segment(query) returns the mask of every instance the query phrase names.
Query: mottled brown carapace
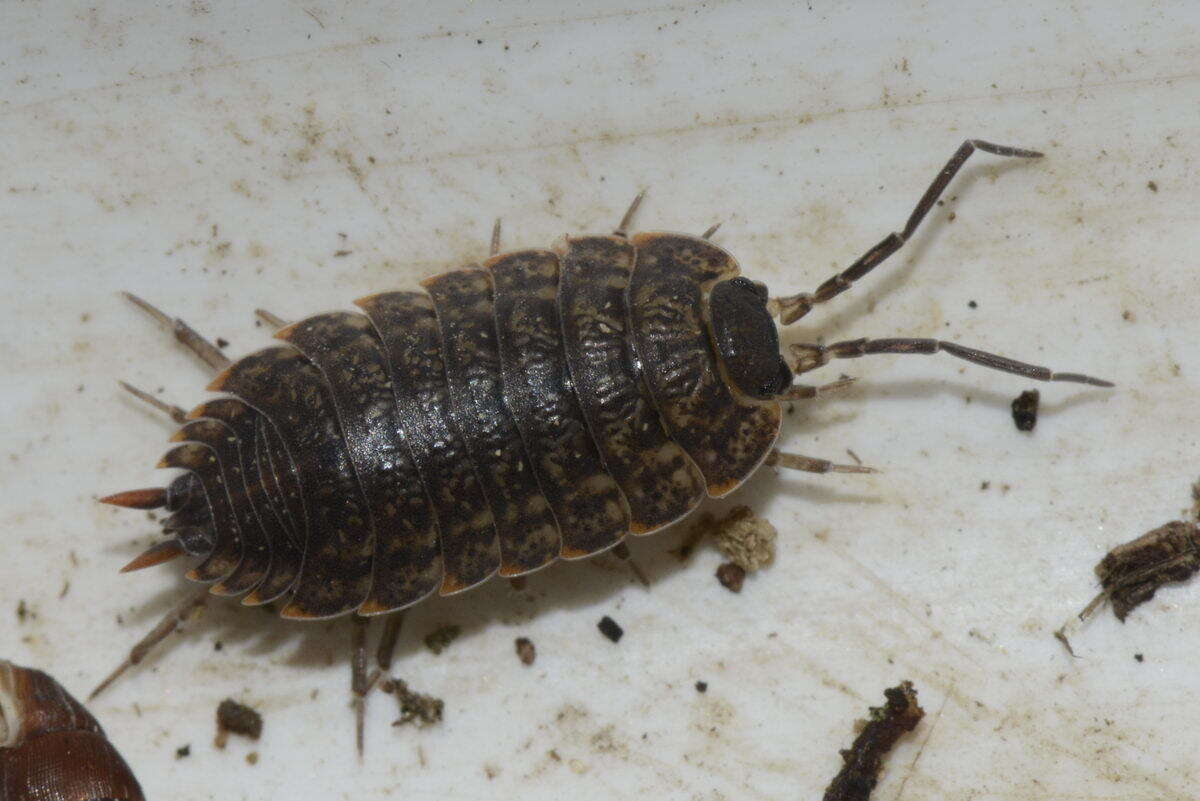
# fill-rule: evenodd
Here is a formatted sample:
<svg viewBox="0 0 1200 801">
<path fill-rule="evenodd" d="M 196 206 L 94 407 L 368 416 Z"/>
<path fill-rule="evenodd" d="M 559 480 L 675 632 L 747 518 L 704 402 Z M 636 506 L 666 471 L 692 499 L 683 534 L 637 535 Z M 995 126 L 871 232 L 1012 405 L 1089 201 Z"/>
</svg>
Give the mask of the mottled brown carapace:
<svg viewBox="0 0 1200 801">
<path fill-rule="evenodd" d="M 782 401 L 810 399 L 849 380 L 818 387 L 792 383 L 792 376 L 837 359 L 877 353 L 946 353 L 1036 379 L 1106 383 L 1075 373 L 1061 373 L 937 340 L 888 339 L 790 345 L 790 359 L 781 356 L 775 318 L 789 324 L 847 289 L 902 246 L 972 151 L 1031 158 L 1037 153 L 971 140 L 963 144 L 926 192 L 904 227 L 810 293 L 772 298 L 764 286 L 742 277 L 735 258 L 703 236 L 668 233 L 625 234 L 637 201 L 612 235 L 569 237 L 556 249 L 499 253 L 499 228 L 493 234 L 492 258 L 425 279 L 421 291 L 390 291 L 356 300 L 359 310 L 324 313 L 291 324 L 259 309 L 259 316 L 278 329 L 280 344 L 231 361 L 186 324 L 129 295 L 219 374 L 208 389 L 224 394 L 187 412 L 131 389 L 183 425 L 160 465 L 184 471 L 167 488 L 129 491 L 103 499 L 119 506 L 166 509 L 166 544 L 156 545 L 126 566 L 137 570 L 187 553 L 200 559 L 187 576 L 247 605 L 279 602 L 284 617 L 309 620 L 354 613 L 356 655 L 365 652 L 364 616 L 398 612 L 432 594 L 454 595 L 498 575 L 516 580 L 561 558 L 581 558 L 609 550 L 624 558 L 623 538 L 657 531 L 693 511 L 704 498 L 728 495 L 763 464 L 814 472 L 873 472 L 868 468 L 777 451 Z M 172 611 L 115 673 L 136 662 L 207 594 Z M 365 658 L 355 657 L 355 693 L 366 693 Z M 389 618 L 385 642 L 395 642 L 399 616 Z"/>
</svg>

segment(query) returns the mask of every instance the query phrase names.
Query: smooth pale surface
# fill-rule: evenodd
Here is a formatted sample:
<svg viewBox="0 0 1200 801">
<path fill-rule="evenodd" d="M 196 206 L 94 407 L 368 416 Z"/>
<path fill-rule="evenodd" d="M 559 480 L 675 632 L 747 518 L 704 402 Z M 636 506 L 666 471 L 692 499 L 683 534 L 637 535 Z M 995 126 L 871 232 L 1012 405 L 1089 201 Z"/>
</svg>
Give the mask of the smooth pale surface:
<svg viewBox="0 0 1200 801">
<path fill-rule="evenodd" d="M 145 514 L 100 507 L 96 495 L 151 484 L 170 428 L 115 386 L 119 377 L 185 406 L 202 399 L 207 372 L 116 292 L 131 289 L 242 353 L 269 342 L 250 314 L 257 305 L 293 320 L 484 257 L 493 217 L 504 217 L 506 246 L 547 246 L 565 232 L 608 232 L 638 188 L 650 188 L 636 227 L 697 232 L 723 220 L 717 241 L 778 292 L 808 290 L 901 224 L 933 175 L 966 136 L 1045 150 L 1041 163 L 975 156 L 912 244 L 867 280 L 787 333 L 788 338 L 933 335 L 1120 382 L 1116 392 L 1046 384 L 1036 432 L 1016 432 L 1008 402 L 1032 383 L 941 357 L 876 357 L 828 366 L 810 379 L 862 378 L 837 398 L 801 405 L 786 419 L 785 444 L 803 453 L 847 461 L 847 447 L 884 474 L 813 477 L 767 470 L 713 511 L 748 502 L 780 528 L 779 558 L 735 597 L 712 578 L 720 554 L 705 547 L 684 567 L 671 555 L 683 528 L 633 544 L 654 586 L 647 592 L 609 557 L 550 569 L 518 594 L 501 582 L 410 614 L 395 673 L 446 700 L 446 722 L 430 730 L 392 729 L 393 699 L 371 698 L 365 761 L 353 758 L 345 624 L 293 624 L 221 603 L 92 705 L 154 799 L 596 798 L 773 799 L 819 797 L 858 718 L 901 678 L 914 679 L 929 717 L 890 760 L 877 799 L 1192 799 L 1198 794 L 1200 586 L 1170 587 L 1120 625 L 1106 611 L 1074 635 L 1074 660 L 1050 634 L 1094 594 L 1093 565 L 1108 548 L 1180 515 L 1200 468 L 1197 170 L 1197 6 L 1183 3 L 1037 5 L 910 3 L 886 15 L 869 4 L 433 4 L 5 3 L 0 8 L 1 259 L 0 389 L 0 656 L 51 671 L 72 691 L 84 695 L 185 589 L 176 566 L 121 577 L 115 570 L 153 539 Z M 253 704 L 266 716 L 263 741 L 212 748 L 214 708 L 228 695 Z M 442 623 L 462 625 L 462 637 L 437 657 L 420 640 Z M 524 668 L 512 649 L 518 635 L 534 640 L 538 661 Z M 606 613 L 626 629 L 618 646 L 595 630 Z"/>
</svg>

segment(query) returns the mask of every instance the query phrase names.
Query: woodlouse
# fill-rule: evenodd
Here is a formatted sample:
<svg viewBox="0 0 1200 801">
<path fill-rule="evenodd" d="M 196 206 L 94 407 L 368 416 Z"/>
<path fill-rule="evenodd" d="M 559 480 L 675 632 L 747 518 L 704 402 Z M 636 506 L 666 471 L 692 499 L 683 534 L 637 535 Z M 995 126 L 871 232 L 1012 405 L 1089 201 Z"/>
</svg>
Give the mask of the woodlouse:
<svg viewBox="0 0 1200 801">
<path fill-rule="evenodd" d="M 43 801 L 142 801 L 144 796 L 129 767 L 108 740 L 96 719 L 52 677 L 43 672 L 0 660 L 0 799 L 36 799 Z"/>
<path fill-rule="evenodd" d="M 159 466 L 184 470 L 167 487 L 122 492 L 102 500 L 125 507 L 167 509 L 166 540 L 131 561 L 128 571 L 188 554 L 202 558 L 187 576 L 207 586 L 148 635 L 97 692 L 166 635 L 188 609 L 214 595 L 242 596 L 245 606 L 284 600 L 283 617 L 311 620 L 355 612 L 354 669 L 361 746 L 361 699 L 367 690 L 364 617 L 399 611 L 437 591 L 446 596 L 473 587 L 495 574 L 517 578 L 560 558 L 581 558 L 619 547 L 625 535 L 653 533 L 689 513 L 705 498 L 728 495 L 763 463 L 813 472 L 872 472 L 868 469 L 774 450 L 781 423 L 781 401 L 808 399 L 849 382 L 844 380 L 818 387 L 795 384 L 792 379 L 832 360 L 881 353 L 945 353 L 1032 379 L 1112 386 L 1106 381 L 1075 373 L 1058 373 L 950 342 L 928 339 L 870 339 L 791 345 L 784 359 L 774 316 L 789 325 L 850 287 L 905 244 L 967 158 L 977 149 L 1000 156 L 1037 158 L 1037 152 L 969 140 L 956 151 L 919 201 L 902 231 L 890 235 L 813 292 L 771 298 L 765 286 L 741 276 L 737 261 L 707 238 L 665 233 L 625 234 L 640 195 L 612 236 L 569 237 L 558 249 L 499 253 L 497 225 L 489 261 L 426 279 L 423 292 L 387 292 L 355 301 L 363 313 L 332 312 L 287 325 L 271 315 L 283 343 L 231 362 L 187 325 L 130 295 L 219 373 L 208 389 L 227 394 L 184 412 L 138 392 L 183 424 Z M 400 616 L 389 617 L 380 662 L 388 663 Z"/>
</svg>

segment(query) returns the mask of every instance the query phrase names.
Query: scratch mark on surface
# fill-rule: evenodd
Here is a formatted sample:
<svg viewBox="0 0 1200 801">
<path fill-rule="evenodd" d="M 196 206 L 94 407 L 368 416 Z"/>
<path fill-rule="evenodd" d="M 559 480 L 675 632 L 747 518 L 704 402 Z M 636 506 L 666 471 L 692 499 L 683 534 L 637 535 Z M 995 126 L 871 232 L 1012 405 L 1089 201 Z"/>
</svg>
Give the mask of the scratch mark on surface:
<svg viewBox="0 0 1200 801">
<path fill-rule="evenodd" d="M 909 766 L 908 771 L 902 780 L 894 801 L 899 801 L 903 795 L 908 780 L 914 775 L 916 766 L 942 716 L 944 710 L 957 684 L 952 682 L 949 690 L 945 695 L 919 747 L 917 752 Z"/>
<path fill-rule="evenodd" d="M 865 577 L 894 602 L 896 607 L 902 610 L 921 627 L 935 635 L 957 654 L 977 668 L 984 668 L 983 664 L 970 653 L 946 638 L 941 637 L 942 632 L 914 609 L 910 604 L 906 596 L 895 589 L 886 581 L 849 553 L 826 540 L 820 540 L 821 544 L 853 567 L 855 572 Z"/>
<path fill-rule="evenodd" d="M 315 12 L 307 8 L 301 9 L 311 18 L 318 24 L 321 29 L 325 29 L 326 26 Z"/>
</svg>

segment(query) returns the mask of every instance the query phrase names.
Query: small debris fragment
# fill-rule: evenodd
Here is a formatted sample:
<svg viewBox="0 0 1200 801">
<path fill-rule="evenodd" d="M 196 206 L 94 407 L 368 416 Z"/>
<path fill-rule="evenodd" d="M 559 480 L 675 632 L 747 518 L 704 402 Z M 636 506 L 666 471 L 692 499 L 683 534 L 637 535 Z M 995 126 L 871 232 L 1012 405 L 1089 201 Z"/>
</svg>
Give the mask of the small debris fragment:
<svg viewBox="0 0 1200 801">
<path fill-rule="evenodd" d="M 707 682 L 703 681 L 697 681 L 695 684 L 695 690 L 702 694 L 706 693 L 708 686 Z"/>
<path fill-rule="evenodd" d="M 225 699 L 220 704 L 217 710 L 217 733 L 214 743 L 218 748 L 224 748 L 230 733 L 242 735 L 257 740 L 261 736 L 263 723 L 261 715 L 254 710 L 231 699 Z"/>
<path fill-rule="evenodd" d="M 24 600 L 25 599 L 19 599 L 16 611 L 16 615 L 19 622 L 24 623 L 28 616 L 28 609 Z"/>
<path fill-rule="evenodd" d="M 624 632 L 622 628 L 610 617 L 606 615 L 598 623 L 598 628 L 602 634 L 614 643 L 618 643 L 622 637 Z"/>
<path fill-rule="evenodd" d="M 1137 662 L 1142 663 L 1144 662 L 1144 655 L 1141 653 L 1135 653 L 1134 658 Z"/>
<path fill-rule="evenodd" d="M 461 628 L 456 625 L 445 625 L 428 634 L 424 639 L 425 644 L 436 656 L 444 650 L 461 634 Z"/>
<path fill-rule="evenodd" d="M 383 692 L 395 695 L 398 701 L 400 717 L 391 725 L 396 726 L 414 723 L 421 727 L 440 722 L 443 718 L 444 703 L 442 699 L 412 691 L 403 680 L 389 679 L 380 686 Z"/>
<path fill-rule="evenodd" d="M 216 338 L 216 343 L 219 348 L 227 348 L 230 342 L 221 337 Z"/>
<path fill-rule="evenodd" d="M 739 506 L 730 511 L 728 515 L 716 523 L 712 531 L 716 539 L 718 549 L 732 562 L 748 573 L 772 564 L 775 554 L 775 544 L 778 534 L 775 528 L 767 519 L 756 516 L 748 506 Z"/>
<path fill-rule="evenodd" d="M 214 651 L 219 652 L 223 650 L 223 642 L 220 640 L 216 640 L 213 645 Z"/>
<path fill-rule="evenodd" d="M 253 751 L 246 754 L 245 759 L 248 765 L 254 766 L 258 763 L 259 759 L 259 755 L 257 751 Z"/>
<path fill-rule="evenodd" d="M 1158 186 L 1156 182 L 1150 179 L 1147 183 L 1147 188 L 1156 194 L 1158 190 Z"/>
<path fill-rule="evenodd" d="M 869 709 L 870 720 L 865 723 L 849 749 L 840 751 L 844 763 L 842 769 L 828 787 L 823 797 L 824 801 L 867 801 L 877 782 L 883 759 L 902 734 L 913 730 L 925 713 L 917 702 L 917 694 L 910 681 L 904 681 L 896 687 L 885 690 L 886 705 Z"/>
<path fill-rule="evenodd" d="M 1200 570 L 1200 526 L 1193 522 L 1173 521 L 1150 531 L 1134 540 L 1112 549 L 1094 569 L 1101 581 L 1102 591 L 1080 614 L 1080 618 L 1087 618 L 1106 598 L 1111 600 L 1114 614 L 1122 623 L 1131 610 L 1154 597 L 1158 588 L 1167 583 L 1184 581 Z"/>
<path fill-rule="evenodd" d="M 1021 431 L 1032 431 L 1036 426 L 1040 396 L 1039 390 L 1028 390 L 1021 393 L 1012 403 L 1012 416 L 1017 429 Z"/>
<path fill-rule="evenodd" d="M 968 305 L 969 308 L 974 309 L 978 308 L 978 303 L 974 300 L 969 300 Z"/>
<path fill-rule="evenodd" d="M 728 590 L 739 594 L 744 584 L 746 573 L 743 568 L 731 562 L 727 562 L 720 565 L 717 569 L 715 575 L 719 582 Z"/>
<path fill-rule="evenodd" d="M 334 252 L 333 256 L 339 258 L 345 257 L 352 254 L 353 251 L 349 250 L 341 249 Z"/>
<path fill-rule="evenodd" d="M 532 641 L 527 638 L 522 637 L 515 640 L 515 649 L 518 657 L 522 664 L 528 666 L 533 664 L 536 658 L 536 649 Z"/>
<path fill-rule="evenodd" d="M 176 749 L 175 753 L 175 757 L 178 761 L 180 759 L 187 758 L 190 754 L 190 744 L 187 744 Z"/>
<path fill-rule="evenodd" d="M 1067 625 L 1065 624 L 1054 632 L 1054 636 L 1066 649 L 1070 656 L 1077 657 L 1069 640 L 1066 633 Z"/>
</svg>

